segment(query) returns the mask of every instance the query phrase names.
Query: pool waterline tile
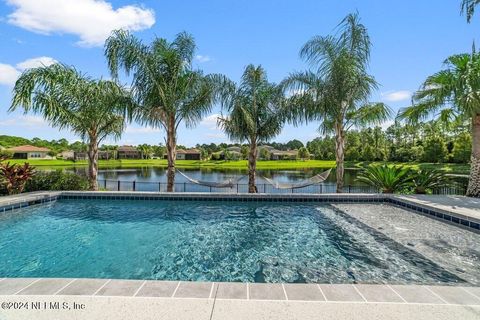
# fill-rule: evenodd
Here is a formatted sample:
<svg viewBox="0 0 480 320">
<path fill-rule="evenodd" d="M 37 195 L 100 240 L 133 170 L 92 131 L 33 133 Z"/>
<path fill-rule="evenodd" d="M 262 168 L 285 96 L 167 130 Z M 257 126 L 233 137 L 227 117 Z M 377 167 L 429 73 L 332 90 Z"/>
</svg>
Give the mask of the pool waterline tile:
<svg viewBox="0 0 480 320">
<path fill-rule="evenodd" d="M 239 201 L 299 202 L 311 202 L 313 201 L 321 203 L 329 202 L 350 203 L 383 202 L 393 204 L 416 212 L 447 223 L 470 230 L 480 234 L 480 219 L 468 217 L 438 207 L 435 203 L 427 204 L 415 200 L 384 194 L 309 194 L 305 193 L 289 194 L 255 194 L 235 193 L 231 194 L 219 193 L 213 193 L 183 192 L 171 194 L 163 192 L 122 191 L 110 192 L 68 191 L 61 192 L 46 192 L 28 193 L 8 199 L 10 201 L 0 201 L 0 212 L 5 212 L 9 210 L 14 210 L 37 203 L 44 203 L 54 201 L 58 199 L 78 199 L 101 200 L 107 199 L 124 200 L 184 200 Z"/>
</svg>

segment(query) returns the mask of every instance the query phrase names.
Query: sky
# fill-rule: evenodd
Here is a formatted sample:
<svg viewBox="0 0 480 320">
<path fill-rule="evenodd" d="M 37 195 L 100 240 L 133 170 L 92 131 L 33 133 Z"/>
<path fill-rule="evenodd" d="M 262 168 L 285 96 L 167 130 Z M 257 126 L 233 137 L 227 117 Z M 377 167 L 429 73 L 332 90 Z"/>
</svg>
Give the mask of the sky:
<svg viewBox="0 0 480 320">
<path fill-rule="evenodd" d="M 175 1 L 153 0 L 0 0 L 0 135 L 14 135 L 28 138 L 59 139 L 63 137 L 72 142 L 80 139 L 68 131 L 54 129 L 37 114 L 24 115 L 21 111 L 7 112 L 11 102 L 11 90 L 20 73 L 29 68 L 60 62 L 70 65 L 93 77 L 110 79 L 103 51 L 103 42 L 112 30 L 121 28 L 129 30 L 148 44 L 155 36 L 172 40 L 178 32 L 187 31 L 194 36 L 198 47 L 194 65 L 208 73 L 222 73 L 237 82 L 247 64 L 263 65 L 271 82 L 279 82 L 292 71 L 306 70 L 307 66 L 299 57 L 299 48 L 313 36 L 333 34 L 336 26 L 347 14 L 358 11 L 363 23 L 367 28 L 373 44 L 371 56 L 370 72 L 380 84 L 379 90 L 372 95 L 371 101 L 384 101 L 396 112 L 399 108 L 409 105 L 411 95 L 427 76 L 441 70 L 443 61 L 450 55 L 470 51 L 473 42 L 479 43 L 480 27 L 480 14 L 468 25 L 465 17 L 460 15 L 460 0 L 425 1 L 411 0 L 344 0 L 340 1 L 308 0 L 247 0 L 239 1 L 211 0 L 179 0 Z M 216 106 L 194 129 L 180 128 L 177 143 L 188 146 L 205 143 L 230 142 L 216 124 L 216 119 L 221 110 Z M 165 133 L 160 130 L 130 123 L 119 141 L 105 141 L 111 143 L 134 145 L 145 143 L 154 144 L 163 143 Z M 306 142 L 318 136 L 318 122 L 298 127 L 286 125 L 275 141 L 286 142 L 294 138 Z"/>
</svg>

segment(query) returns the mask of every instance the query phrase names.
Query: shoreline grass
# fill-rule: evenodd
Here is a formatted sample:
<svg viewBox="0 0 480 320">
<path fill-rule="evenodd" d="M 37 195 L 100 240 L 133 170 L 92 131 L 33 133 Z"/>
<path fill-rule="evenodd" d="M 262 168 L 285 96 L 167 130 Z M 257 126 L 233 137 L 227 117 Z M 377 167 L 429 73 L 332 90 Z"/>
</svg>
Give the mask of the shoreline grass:
<svg viewBox="0 0 480 320">
<path fill-rule="evenodd" d="M 335 161 L 331 160 L 286 160 L 264 161 L 259 160 L 257 163 L 257 169 L 262 170 L 275 170 L 296 169 L 298 170 L 316 168 L 335 168 Z M 179 168 L 188 168 L 235 169 L 247 169 L 248 165 L 247 160 L 229 161 L 217 161 L 177 160 L 175 165 Z M 161 159 L 141 159 L 129 160 L 99 160 L 99 168 L 124 168 L 159 167 L 167 167 L 167 160 Z M 35 160 L 11 159 L 6 161 L 12 163 L 17 163 L 22 164 L 26 161 L 39 169 L 60 169 L 87 166 L 87 161 L 56 160 Z M 451 174 L 468 175 L 470 170 L 469 164 L 435 163 L 397 163 L 391 162 L 388 164 L 397 165 L 404 165 L 416 169 L 423 168 L 427 169 L 434 168 L 441 169 Z M 360 169 L 370 164 L 380 164 L 381 162 L 346 161 L 345 165 L 347 169 Z"/>
</svg>

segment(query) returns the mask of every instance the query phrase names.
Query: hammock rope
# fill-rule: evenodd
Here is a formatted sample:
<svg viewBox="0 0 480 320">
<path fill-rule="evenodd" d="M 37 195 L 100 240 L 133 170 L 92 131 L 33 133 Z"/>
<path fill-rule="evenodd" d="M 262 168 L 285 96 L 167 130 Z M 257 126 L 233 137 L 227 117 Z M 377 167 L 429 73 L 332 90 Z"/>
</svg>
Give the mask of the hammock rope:
<svg viewBox="0 0 480 320">
<path fill-rule="evenodd" d="M 262 176 L 262 178 L 272 185 L 274 187 L 277 189 L 293 189 L 302 188 L 324 182 L 328 177 L 330 173 L 331 169 L 328 170 L 312 177 L 301 182 L 289 184 L 287 183 L 280 183 L 266 177 Z"/>
<path fill-rule="evenodd" d="M 206 181 L 194 179 L 190 177 L 181 171 L 177 169 L 176 169 L 179 173 L 189 181 L 192 183 L 204 186 L 219 188 L 233 188 L 240 180 L 244 178 L 244 176 L 240 176 L 239 178 L 235 179 L 229 179 L 223 182 Z"/>
</svg>

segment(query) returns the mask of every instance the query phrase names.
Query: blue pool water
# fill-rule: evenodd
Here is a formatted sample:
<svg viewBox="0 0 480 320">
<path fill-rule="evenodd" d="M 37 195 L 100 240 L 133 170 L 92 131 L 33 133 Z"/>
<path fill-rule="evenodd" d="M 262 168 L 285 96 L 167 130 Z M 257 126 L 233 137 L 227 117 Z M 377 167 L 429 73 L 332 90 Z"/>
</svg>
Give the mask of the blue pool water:
<svg viewBox="0 0 480 320">
<path fill-rule="evenodd" d="M 31 207 L 0 216 L 0 277 L 73 277 L 225 281 L 262 282 L 296 282 L 347 283 L 352 282 L 383 283 L 433 283 L 458 282 L 457 278 L 423 257 L 397 246 L 394 242 L 379 238 L 368 229 L 348 219 L 331 206 L 322 204 L 277 203 L 213 202 L 60 200 L 49 204 Z"/>
</svg>

